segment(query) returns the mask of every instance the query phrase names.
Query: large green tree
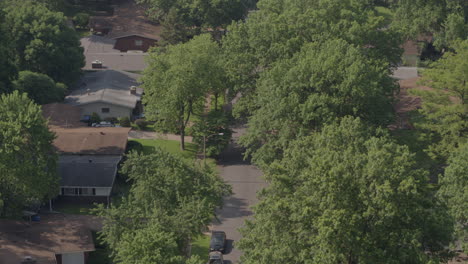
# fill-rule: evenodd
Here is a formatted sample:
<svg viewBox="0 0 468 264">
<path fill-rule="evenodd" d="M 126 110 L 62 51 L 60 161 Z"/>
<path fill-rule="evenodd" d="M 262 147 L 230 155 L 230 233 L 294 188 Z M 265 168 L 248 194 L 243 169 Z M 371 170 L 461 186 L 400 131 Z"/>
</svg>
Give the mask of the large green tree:
<svg viewBox="0 0 468 264">
<path fill-rule="evenodd" d="M 16 90 L 27 93 L 32 100 L 38 104 L 46 104 L 54 102 L 58 102 L 63 101 L 67 88 L 64 84 L 60 83 L 56 83 L 48 76 L 44 74 L 36 73 L 28 71 L 23 71 L 19 73 L 18 79 L 14 81 L 14 86 Z"/>
<path fill-rule="evenodd" d="M 61 82 L 69 85 L 78 79 L 81 73 L 81 69 L 84 65 L 84 60 L 83 49 L 80 45 L 79 38 L 75 31 L 67 26 L 65 17 L 62 13 L 52 11 L 42 4 L 35 1 L 27 0 L 9 2 L 4 9 L 5 13 L 5 27 L 8 37 L 15 52 L 14 56 L 15 62 L 19 70 L 27 70 L 42 73 L 49 76 L 57 82 Z"/>
<path fill-rule="evenodd" d="M 13 88 L 12 87 L 12 80 L 16 78 L 17 71 L 15 67 L 14 63 L 12 59 L 13 55 L 12 51 L 14 47 L 9 39 L 7 34 L 7 30 L 5 26 L 4 17 L 4 13 L 1 9 L 1 3 L 0 6 L 0 65 L 0 93 L 10 92 Z"/>
<path fill-rule="evenodd" d="M 243 252 L 242 263 L 248 264 L 277 263 L 321 263 L 326 264 L 347 263 L 351 264 L 368 263 L 438 263 L 440 253 L 449 242 L 451 231 L 450 222 L 441 206 L 436 206 L 427 189 L 427 172 L 415 167 L 414 157 L 405 146 L 396 145 L 383 131 L 376 131 L 358 119 L 347 117 L 340 121 L 324 127 L 322 131 L 311 136 L 296 139 L 288 149 L 283 160 L 272 163 L 265 172 L 270 184 L 260 195 L 261 200 L 254 209 L 255 216 L 241 231 L 243 237 L 238 245 Z"/>
<path fill-rule="evenodd" d="M 407 37 L 412 38 L 416 38 L 420 35 L 425 34 L 434 34 L 434 42 L 439 48 L 450 47 L 458 40 L 468 39 L 468 2 L 464 0 L 400 0 L 394 5 L 395 13 L 395 17 L 392 26 L 398 29 Z"/>
<path fill-rule="evenodd" d="M 272 0 L 262 0 L 257 3 L 258 10 L 250 14 L 245 22 L 241 21 L 232 24 L 228 29 L 228 33 L 222 42 L 225 55 L 225 67 L 234 86 L 230 96 L 240 93 L 242 96 L 235 106 L 235 111 L 242 114 L 251 110 L 254 99 L 250 96 L 255 94 L 256 83 L 259 73 L 268 70 L 276 61 L 290 58 L 300 51 L 305 44 L 312 42 L 323 42 L 338 38 L 361 50 L 368 57 L 385 61 L 389 66 L 396 65 L 400 60 L 401 49 L 397 46 L 401 43 L 399 35 L 391 29 L 385 29 L 385 18 L 377 16 L 372 1 L 362 0 L 322 0 L 300 1 Z"/>
<path fill-rule="evenodd" d="M 0 215 L 14 215 L 25 206 L 48 199 L 55 197 L 58 193 L 59 187 L 56 166 L 57 156 L 52 145 L 54 135 L 48 130 L 46 120 L 42 117 L 41 108 L 28 98 L 27 94 L 21 94 L 16 91 L 10 94 L 4 94 L 0 98 L 0 199 L 3 200 L 3 210 L 0 211 Z"/>
<path fill-rule="evenodd" d="M 455 221 L 454 223 L 456 234 L 456 238 L 460 243 L 464 252 L 468 252 L 468 144 L 464 144 L 452 152 L 452 154 L 448 162 L 449 166 L 445 168 L 444 174 L 440 176 L 439 182 L 440 186 L 438 193 L 441 198 L 445 200 Z"/>
<path fill-rule="evenodd" d="M 225 87 L 224 79 L 225 80 L 223 68 L 220 65 L 220 49 L 217 43 L 213 41 L 209 34 L 198 36 L 186 43 L 155 50 L 148 55 L 148 67 L 144 70 L 144 75 L 142 79 L 145 90 L 145 95 L 142 100 L 146 105 L 146 113 L 149 118 L 154 119 L 161 128 L 171 130 L 175 129 L 180 133 L 181 139 L 181 148 L 184 149 L 185 128 L 186 128 L 191 116 L 195 113 L 202 114 L 205 103 L 205 98 L 207 94 L 213 91 L 218 91 L 220 87 Z"/>
<path fill-rule="evenodd" d="M 157 147 L 152 155 L 142 155 L 132 152 L 122 167 L 122 173 L 126 175 L 132 184 L 129 194 L 119 203 L 107 209 L 101 206 L 100 214 L 104 219 L 104 225 L 101 235 L 110 248 L 115 261 L 129 264 L 178 263 L 186 263 L 187 247 L 191 239 L 200 235 L 212 219 L 215 207 L 221 204 L 223 195 L 230 193 L 227 185 L 222 182 L 218 175 L 207 169 L 202 169 L 194 165 L 193 161 L 187 161 L 180 157 L 167 153 Z"/>
<path fill-rule="evenodd" d="M 252 154 L 254 162 L 261 166 L 270 163 L 275 159 L 280 158 L 283 150 L 287 148 L 289 142 L 297 137 L 306 135 L 321 128 L 325 124 L 339 117 L 349 115 L 358 116 L 373 124 L 387 124 L 392 118 L 392 111 L 391 99 L 397 87 L 391 77 L 387 64 L 381 61 L 370 58 L 358 47 L 351 45 L 343 40 L 332 40 L 321 43 L 312 43 L 304 45 L 301 51 L 296 54 L 292 58 L 279 61 L 270 69 L 262 73 L 257 83 L 257 89 L 252 104 L 255 109 L 249 119 L 247 133 L 242 138 L 241 143 L 249 149 L 248 154 Z"/>
<path fill-rule="evenodd" d="M 426 91 L 413 90 L 412 93 L 422 96 L 423 101 L 422 107 L 419 111 L 421 118 L 415 120 L 415 126 L 425 135 L 430 139 L 432 143 L 428 150 L 432 157 L 443 164 L 451 152 L 460 145 L 468 141 L 467 137 L 468 125 L 468 106 L 466 101 L 468 97 L 468 40 L 454 44 L 454 52 L 446 52 L 441 59 L 431 64 L 429 68 L 423 71 L 422 83 L 435 89 Z"/>
</svg>

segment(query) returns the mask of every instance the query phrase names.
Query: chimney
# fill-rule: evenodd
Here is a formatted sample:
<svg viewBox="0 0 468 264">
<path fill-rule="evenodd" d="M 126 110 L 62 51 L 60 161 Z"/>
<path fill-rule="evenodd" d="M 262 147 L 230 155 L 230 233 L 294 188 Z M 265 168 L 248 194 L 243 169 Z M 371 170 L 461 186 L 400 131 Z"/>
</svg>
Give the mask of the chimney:
<svg viewBox="0 0 468 264">
<path fill-rule="evenodd" d="M 136 95 L 137 87 L 135 86 L 131 86 L 130 89 L 130 94 Z"/>
</svg>

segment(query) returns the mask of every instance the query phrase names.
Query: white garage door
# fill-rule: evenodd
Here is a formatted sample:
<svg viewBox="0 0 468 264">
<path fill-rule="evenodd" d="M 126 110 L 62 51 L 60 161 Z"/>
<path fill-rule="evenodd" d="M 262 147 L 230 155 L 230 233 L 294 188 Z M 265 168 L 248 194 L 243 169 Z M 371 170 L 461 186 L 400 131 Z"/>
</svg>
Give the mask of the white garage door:
<svg viewBox="0 0 468 264">
<path fill-rule="evenodd" d="M 66 253 L 62 254 L 62 264 L 84 264 L 84 253 L 82 252 L 78 253 Z"/>
</svg>

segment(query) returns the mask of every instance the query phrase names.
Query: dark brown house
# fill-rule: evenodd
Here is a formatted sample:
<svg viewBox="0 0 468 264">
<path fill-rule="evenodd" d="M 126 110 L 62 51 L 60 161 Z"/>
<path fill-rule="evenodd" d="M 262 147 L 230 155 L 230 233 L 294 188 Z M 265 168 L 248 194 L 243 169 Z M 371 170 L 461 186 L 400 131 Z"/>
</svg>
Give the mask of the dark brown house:
<svg viewBox="0 0 468 264">
<path fill-rule="evenodd" d="M 140 35 L 134 34 L 130 34 L 132 35 L 126 35 L 113 38 L 116 40 L 114 47 L 114 49 L 120 50 L 122 52 L 126 52 L 130 50 L 137 50 L 145 52 L 147 52 L 149 48 L 155 45 L 157 41 L 156 39 Z"/>
</svg>

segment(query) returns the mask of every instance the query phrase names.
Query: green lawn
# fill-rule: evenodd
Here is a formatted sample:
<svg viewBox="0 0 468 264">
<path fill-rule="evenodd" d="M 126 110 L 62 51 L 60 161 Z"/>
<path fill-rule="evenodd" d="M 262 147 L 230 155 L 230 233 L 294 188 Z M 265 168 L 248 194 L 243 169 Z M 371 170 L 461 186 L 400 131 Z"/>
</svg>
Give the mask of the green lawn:
<svg viewBox="0 0 468 264">
<path fill-rule="evenodd" d="M 92 214 L 90 210 L 96 207 L 94 204 L 81 203 L 75 202 L 77 203 L 65 202 L 60 202 L 60 203 L 53 206 L 53 209 L 56 211 L 67 214 L 73 214 L 88 215 Z"/>
<path fill-rule="evenodd" d="M 110 256 L 110 251 L 102 242 L 98 237 L 98 235 L 96 232 L 92 232 L 93 239 L 95 246 L 96 251 L 90 252 L 88 262 L 90 264 L 108 264 L 112 263 Z"/>
<path fill-rule="evenodd" d="M 143 146 L 143 154 L 150 154 L 154 152 L 154 147 L 159 147 L 169 152 L 169 153 L 181 155 L 183 157 L 189 159 L 195 159 L 198 148 L 197 144 L 189 143 L 185 143 L 186 150 L 181 152 L 180 147 L 180 142 L 171 140 L 155 139 L 133 139 L 129 141 L 135 141 L 141 143 Z"/>
<path fill-rule="evenodd" d="M 203 235 L 201 236 L 192 242 L 192 252 L 191 250 L 192 255 L 196 255 L 200 257 L 200 258 L 204 260 L 208 259 L 210 237 L 206 235 Z"/>
</svg>

